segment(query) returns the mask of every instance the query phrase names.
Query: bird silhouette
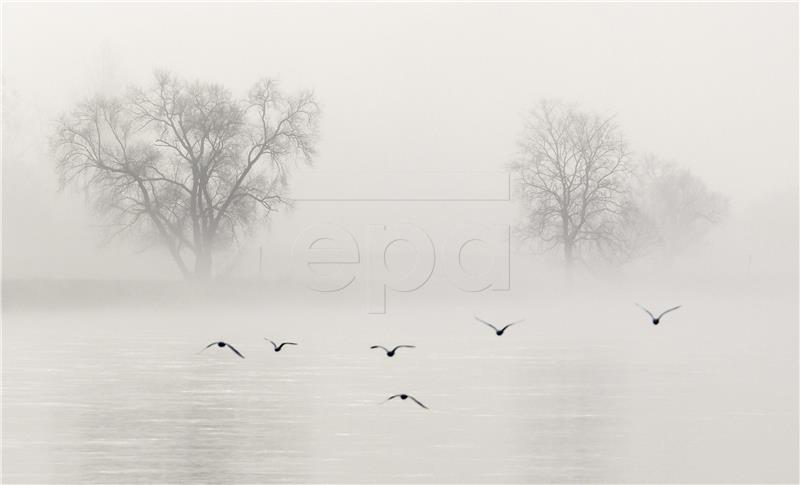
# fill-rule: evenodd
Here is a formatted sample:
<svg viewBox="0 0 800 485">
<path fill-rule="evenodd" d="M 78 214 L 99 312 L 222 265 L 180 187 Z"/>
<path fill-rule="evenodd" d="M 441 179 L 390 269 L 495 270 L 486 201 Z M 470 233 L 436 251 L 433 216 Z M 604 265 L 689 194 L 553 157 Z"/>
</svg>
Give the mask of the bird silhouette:
<svg viewBox="0 0 800 485">
<path fill-rule="evenodd" d="M 219 342 L 214 342 L 205 347 L 201 352 L 215 345 L 221 348 L 227 347 L 237 355 L 242 358 L 245 358 L 240 352 L 231 345 L 227 343 L 222 341 L 217 341 Z"/>
<path fill-rule="evenodd" d="M 274 349 L 274 352 L 280 352 L 284 345 L 298 345 L 297 343 L 291 342 L 285 342 L 278 344 L 280 345 L 277 344 L 273 341 L 269 339 L 265 338 L 265 340 L 269 341 L 272 345 Z"/>
<path fill-rule="evenodd" d="M 477 316 L 474 316 L 475 319 L 484 324 L 492 328 L 495 332 L 497 336 L 502 336 L 504 333 L 510 326 L 523 322 L 525 320 L 520 320 L 510 323 L 503 327 L 499 329 L 490 323 L 482 319 Z"/>
<path fill-rule="evenodd" d="M 394 348 L 390 350 L 385 347 L 378 345 L 374 345 L 369 348 L 372 349 L 376 349 L 378 348 L 383 349 L 388 357 L 392 357 L 394 356 L 396 351 L 400 348 L 415 348 L 415 346 L 411 345 L 398 345 L 394 347 Z"/>
<path fill-rule="evenodd" d="M 636 302 L 636 305 L 646 312 L 651 318 L 654 325 L 658 325 L 661 319 L 664 315 L 681 307 L 680 305 L 668 309 L 664 311 L 656 317 L 646 308 Z"/>
<path fill-rule="evenodd" d="M 430 409 L 412 396 L 405 394 L 397 394 L 388 398 L 384 403 L 398 397 L 402 400 L 410 399 L 412 400 L 421 407 L 425 409 Z"/>
</svg>

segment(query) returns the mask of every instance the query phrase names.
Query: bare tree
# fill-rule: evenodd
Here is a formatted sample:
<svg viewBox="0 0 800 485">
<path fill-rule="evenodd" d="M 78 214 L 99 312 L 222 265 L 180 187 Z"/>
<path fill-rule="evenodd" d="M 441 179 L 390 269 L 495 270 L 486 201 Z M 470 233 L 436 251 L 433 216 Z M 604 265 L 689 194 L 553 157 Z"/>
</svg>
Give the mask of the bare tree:
<svg viewBox="0 0 800 485">
<path fill-rule="evenodd" d="M 209 278 L 213 273 L 213 253 L 234 244 L 251 229 L 260 216 L 265 217 L 286 202 L 285 191 L 291 163 L 297 161 L 312 162 L 317 129 L 318 106 L 311 92 L 285 97 L 269 79 L 258 81 L 243 99 L 237 99 L 225 88 L 215 84 L 185 81 L 167 73 L 156 73 L 154 85 L 146 89 L 133 89 L 125 96 L 114 98 L 96 97 L 78 105 L 60 120 L 54 142 L 61 185 L 77 183 L 86 189 L 116 234 L 135 230 L 165 245 L 184 277 Z"/>
<path fill-rule="evenodd" d="M 645 230 L 649 232 L 651 240 L 659 246 L 665 249 L 667 255 L 673 255 L 705 234 L 708 229 L 722 221 L 728 212 L 728 202 L 726 198 L 708 188 L 704 181 L 688 170 L 649 154 L 642 157 L 636 166 L 634 199 L 642 217 L 640 222 Z"/>
<path fill-rule="evenodd" d="M 544 249 L 561 248 L 567 269 L 590 254 L 597 254 L 611 258 L 629 251 L 626 235 L 626 222 L 634 209 L 626 195 L 626 180 L 629 173 L 629 155 L 626 143 L 612 117 L 606 117 L 579 111 L 573 107 L 559 102 L 543 101 L 531 113 L 522 136 L 520 158 L 511 166 L 519 178 L 525 221 L 521 228 L 522 238 L 540 243 Z"/>
</svg>

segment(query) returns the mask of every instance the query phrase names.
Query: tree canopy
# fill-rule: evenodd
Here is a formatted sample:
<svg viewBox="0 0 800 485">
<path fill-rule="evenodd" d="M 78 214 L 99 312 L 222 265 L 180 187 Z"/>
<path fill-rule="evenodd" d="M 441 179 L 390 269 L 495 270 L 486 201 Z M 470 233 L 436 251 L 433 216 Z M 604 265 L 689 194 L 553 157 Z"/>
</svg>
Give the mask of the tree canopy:
<svg viewBox="0 0 800 485">
<path fill-rule="evenodd" d="M 628 209 L 624 195 L 626 177 L 629 172 L 630 155 L 625 141 L 613 118 L 580 112 L 573 107 L 559 102 L 544 101 L 529 115 L 520 144 L 520 159 L 511 166 L 518 174 L 525 214 L 525 220 L 521 229 L 524 238 L 539 241 L 547 249 L 559 247 L 563 250 L 564 260 L 569 267 L 588 252 L 595 251 L 608 254 L 621 251 L 625 242 L 620 231 Z"/>
<path fill-rule="evenodd" d="M 251 230 L 256 222 L 285 204 L 288 175 L 294 163 L 311 163 L 315 152 L 319 107 L 312 93 L 304 92 L 291 96 L 283 94 L 273 80 L 265 79 L 256 82 L 244 97 L 235 98 L 228 89 L 218 84 L 188 81 L 160 71 L 151 86 L 131 88 L 125 95 L 110 98 L 97 96 L 80 103 L 60 119 L 54 142 L 61 185 L 76 184 L 86 189 L 114 234 L 136 232 L 164 245 L 184 276 L 206 278 L 213 274 L 213 253 L 236 243 Z"/>
<path fill-rule="evenodd" d="M 517 175 L 524 215 L 520 230 L 522 238 L 546 250 L 561 249 L 566 266 L 598 256 L 605 260 L 618 262 L 630 259 L 656 245 L 667 247 L 671 251 L 686 244 L 725 216 L 727 204 L 725 198 L 709 189 L 703 181 L 688 171 L 650 156 L 634 157 L 614 117 L 585 112 L 566 103 L 544 100 L 530 113 L 521 136 L 519 158 L 510 166 Z"/>
</svg>

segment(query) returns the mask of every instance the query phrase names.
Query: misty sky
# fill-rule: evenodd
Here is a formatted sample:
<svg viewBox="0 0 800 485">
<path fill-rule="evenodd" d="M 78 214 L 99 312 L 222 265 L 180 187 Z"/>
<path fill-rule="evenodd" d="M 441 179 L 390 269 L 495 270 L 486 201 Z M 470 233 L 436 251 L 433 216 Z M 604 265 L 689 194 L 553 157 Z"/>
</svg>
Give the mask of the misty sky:
<svg viewBox="0 0 800 485">
<path fill-rule="evenodd" d="M 331 181 L 362 171 L 382 173 L 400 171 L 501 171 L 515 153 L 524 113 L 541 98 L 560 98 L 602 113 L 615 114 L 634 151 L 654 153 L 687 167 L 730 198 L 735 215 L 777 197 L 796 239 L 798 170 L 798 29 L 796 5 L 508 5 L 247 5 L 228 7 L 180 5 L 100 6 L 5 5 L 3 20 L 4 143 L 3 174 L 4 277 L 149 277 L 158 273 L 158 263 L 129 249 L 100 248 L 94 221 L 81 195 L 71 192 L 57 194 L 52 159 L 46 150 L 53 117 L 92 92 L 118 93 L 128 84 L 150 82 L 153 68 L 167 68 L 183 76 L 221 83 L 241 94 L 261 76 L 277 77 L 285 90 L 313 88 L 322 105 L 321 137 L 315 169 L 331 174 Z M 464 208 L 442 205 L 435 208 L 375 206 L 299 203 L 291 217 L 279 217 L 270 229 L 272 240 L 291 240 L 299 228 L 319 220 L 390 222 L 403 218 L 433 223 L 464 212 Z M 475 207 L 471 217 L 512 222 L 517 211 L 514 203 Z"/>
</svg>

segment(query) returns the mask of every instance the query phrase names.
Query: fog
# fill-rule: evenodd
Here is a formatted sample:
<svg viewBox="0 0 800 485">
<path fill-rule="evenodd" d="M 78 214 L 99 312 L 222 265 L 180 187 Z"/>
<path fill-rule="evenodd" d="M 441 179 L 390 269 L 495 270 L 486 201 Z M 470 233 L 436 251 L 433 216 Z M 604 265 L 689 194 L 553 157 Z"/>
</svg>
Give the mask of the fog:
<svg viewBox="0 0 800 485">
<path fill-rule="evenodd" d="M 191 79 L 214 80 L 242 93 L 260 76 L 276 76 L 287 89 L 313 88 L 322 105 L 321 137 L 314 169 L 332 176 L 353 177 L 352 173 L 502 171 L 515 152 L 524 114 L 541 98 L 561 98 L 601 113 L 615 114 L 634 151 L 654 152 L 685 166 L 732 200 L 731 224 L 749 224 L 744 215 L 757 206 L 766 208 L 776 232 L 789 225 L 789 230 L 772 241 L 795 235 L 797 186 L 797 82 L 796 29 L 793 6 L 583 6 L 513 5 L 411 6 L 393 5 L 325 6 L 252 5 L 226 9 L 209 6 L 179 7 L 117 6 L 8 6 L 4 27 L 5 148 L 4 167 L 4 273 L 5 277 L 116 278 L 163 278 L 163 265 L 148 257 L 98 247 L 97 231 L 79 193 L 56 193 L 52 157 L 47 150 L 53 118 L 93 92 L 119 93 L 126 85 L 148 83 L 155 68 L 166 68 Z M 290 217 L 280 217 L 257 243 L 293 240 L 294 228 L 332 217 L 357 226 L 370 217 L 384 224 L 404 218 L 435 223 L 439 212 L 411 206 L 301 203 Z M 517 214 L 516 204 L 476 206 L 512 220 Z M 745 254 L 754 252 L 748 241 L 737 241 Z M 791 243 L 779 259 L 795 256 Z M 61 244 L 49 244 L 56 233 Z"/>
<path fill-rule="evenodd" d="M 2 285 L 3 289 L 3 479 L 12 483 L 252 482 L 797 482 L 798 476 L 798 13 L 796 5 L 533 4 L 165 5 L 10 5 L 3 5 Z M 284 91 L 312 90 L 321 107 L 314 165 L 292 167 L 288 188 L 293 206 L 282 208 L 219 258 L 216 281 L 185 281 L 162 243 L 123 236 L 107 241 L 97 209 L 76 185 L 59 190 L 53 141 L 58 117 L 92 95 L 121 96 L 129 86 L 150 85 L 155 69 L 166 69 L 183 78 L 221 84 L 240 97 L 261 77 L 276 78 Z M 621 264 L 589 260 L 566 275 L 559 251 L 540 253 L 519 239 L 517 229 L 527 215 L 509 164 L 517 158 L 526 115 L 542 99 L 557 99 L 615 120 L 635 159 L 649 152 L 686 169 L 729 202 L 727 216 L 675 253 L 656 246 Z M 391 361 L 369 346 L 412 343 L 419 347 Z M 432 408 L 427 415 L 407 401 L 377 404 L 397 392 L 409 392 Z M 499 339 L 474 316 L 499 323 L 526 319 Z M 241 362 L 226 349 L 198 350 L 219 339 L 235 344 L 248 358 Z M 636 302 L 656 311 L 682 304 L 655 327 Z M 299 347 L 273 354 L 263 337 L 299 341 Z M 328 246 L 310 248 L 315 236 L 327 238 Z"/>
</svg>

